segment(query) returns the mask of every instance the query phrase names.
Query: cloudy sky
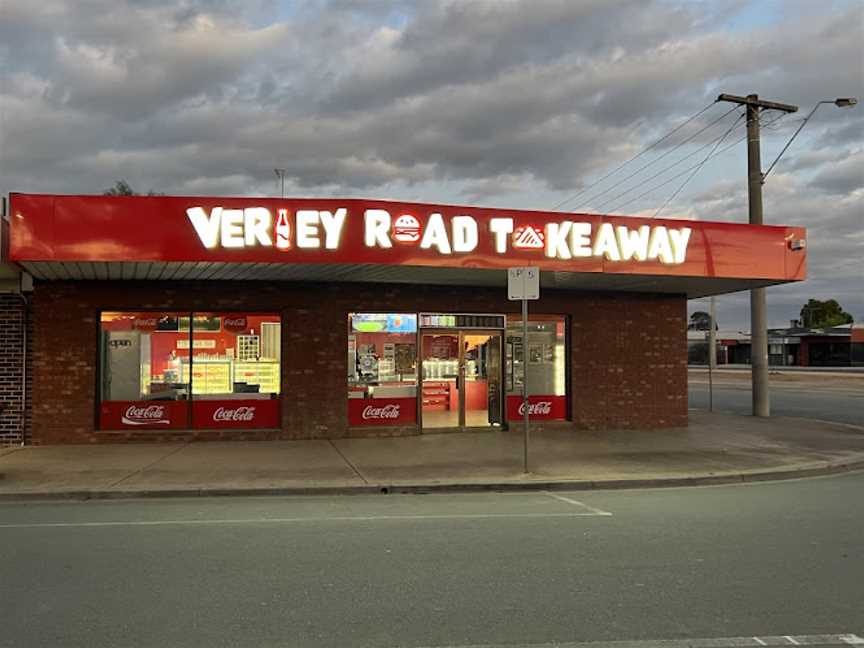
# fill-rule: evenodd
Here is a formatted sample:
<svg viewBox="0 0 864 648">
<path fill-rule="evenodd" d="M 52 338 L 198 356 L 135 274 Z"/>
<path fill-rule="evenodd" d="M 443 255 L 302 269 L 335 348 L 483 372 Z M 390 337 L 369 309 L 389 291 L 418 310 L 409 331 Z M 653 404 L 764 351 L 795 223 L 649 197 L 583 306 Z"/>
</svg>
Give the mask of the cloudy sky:
<svg viewBox="0 0 864 648">
<path fill-rule="evenodd" d="M 137 190 L 190 195 L 272 195 L 278 190 L 273 168 L 285 168 L 288 196 L 349 196 L 546 209 L 651 215 L 747 222 L 744 125 L 733 105 L 713 102 L 718 93 L 749 94 L 802 106 L 796 115 L 763 114 L 763 161 L 766 168 L 817 101 L 843 96 L 864 97 L 864 1 L 828 1 L 477 0 L 389 2 L 374 0 L 351 2 L 193 1 L 1 0 L 0 15 L 0 192 L 100 193 L 122 177 Z M 861 322 L 864 314 L 864 108 L 843 110 L 826 104 L 813 117 L 765 184 L 765 222 L 809 228 L 810 278 L 804 283 L 769 290 L 769 322 L 779 326 L 795 316 L 806 298 L 835 298 Z M 748 328 L 748 297 L 744 294 L 720 297 L 718 317 L 722 328 Z M 613 170 L 705 108 L 699 116 L 610 176 Z"/>
</svg>

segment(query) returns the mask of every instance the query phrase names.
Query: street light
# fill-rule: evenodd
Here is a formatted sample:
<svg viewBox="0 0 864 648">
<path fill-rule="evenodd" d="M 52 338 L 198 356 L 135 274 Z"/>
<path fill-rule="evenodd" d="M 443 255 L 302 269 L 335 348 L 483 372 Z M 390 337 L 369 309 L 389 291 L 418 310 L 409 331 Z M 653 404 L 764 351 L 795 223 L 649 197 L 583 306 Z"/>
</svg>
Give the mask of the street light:
<svg viewBox="0 0 864 648">
<path fill-rule="evenodd" d="M 284 186 L 285 180 L 285 175 L 287 170 L 283 168 L 277 168 L 273 170 L 281 182 L 281 197 L 284 198 L 285 196 Z"/>
<path fill-rule="evenodd" d="M 843 108 L 850 108 L 856 106 L 858 102 L 858 98 L 849 97 L 847 98 L 838 98 L 834 100 L 827 100 L 819 101 L 801 123 L 798 128 L 766 171 L 761 175 L 761 182 L 764 183 L 768 175 L 791 144 L 809 120 L 814 114 L 821 104 L 833 104 L 838 107 Z"/>
</svg>

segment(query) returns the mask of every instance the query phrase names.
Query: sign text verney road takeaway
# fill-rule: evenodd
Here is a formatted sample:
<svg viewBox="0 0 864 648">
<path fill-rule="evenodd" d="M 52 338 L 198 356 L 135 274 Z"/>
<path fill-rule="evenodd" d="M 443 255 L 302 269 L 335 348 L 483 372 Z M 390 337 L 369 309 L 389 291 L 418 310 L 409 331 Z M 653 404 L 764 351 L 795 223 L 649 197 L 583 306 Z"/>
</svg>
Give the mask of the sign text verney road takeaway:
<svg viewBox="0 0 864 648">
<path fill-rule="evenodd" d="M 505 255 L 512 250 L 532 251 L 551 259 L 569 260 L 575 258 L 602 257 L 609 261 L 658 261 L 664 264 L 680 264 L 685 261 L 691 233 L 691 227 L 674 228 L 658 224 L 632 227 L 604 222 L 596 225 L 590 222 L 563 218 L 556 222 L 517 225 L 513 217 L 492 217 L 481 221 L 469 215 L 459 214 L 447 217 L 438 212 L 432 212 L 422 219 L 413 214 L 395 213 L 382 209 L 365 209 L 363 213 L 363 244 L 368 248 L 390 249 L 396 246 L 412 246 L 442 255 L 469 254 L 475 251 L 482 237 L 488 237 L 496 254 Z M 275 215 L 265 206 L 238 208 L 192 206 L 186 209 L 186 213 L 202 245 L 208 249 L 270 247 L 286 251 L 293 249 L 340 250 L 349 209 L 344 207 L 328 210 L 279 208 Z"/>
<path fill-rule="evenodd" d="M 775 281 L 802 280 L 806 275 L 806 232 L 803 228 L 735 223 L 736 214 L 722 214 L 726 222 L 572 213 L 345 198 L 288 198 L 201 196 L 67 196 L 12 193 L 10 199 L 9 260 L 21 263 L 57 262 L 266 264 L 268 272 L 278 266 L 333 265 L 348 273 L 353 265 L 365 272 L 371 266 L 393 266 L 499 270 L 515 267 L 537 267 L 543 272 L 602 273 L 628 275 L 756 279 Z"/>
</svg>

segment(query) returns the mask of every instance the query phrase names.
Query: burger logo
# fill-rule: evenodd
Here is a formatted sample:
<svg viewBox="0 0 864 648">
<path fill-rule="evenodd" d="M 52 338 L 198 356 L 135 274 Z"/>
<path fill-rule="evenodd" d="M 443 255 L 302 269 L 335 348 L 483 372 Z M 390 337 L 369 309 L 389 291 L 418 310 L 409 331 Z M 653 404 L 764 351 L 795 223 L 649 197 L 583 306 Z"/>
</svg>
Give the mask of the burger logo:
<svg viewBox="0 0 864 648">
<path fill-rule="evenodd" d="M 393 237 L 398 243 L 407 244 L 415 244 L 420 240 L 421 232 L 421 228 L 418 219 L 411 215 L 406 214 L 397 218 L 393 226 Z"/>
</svg>

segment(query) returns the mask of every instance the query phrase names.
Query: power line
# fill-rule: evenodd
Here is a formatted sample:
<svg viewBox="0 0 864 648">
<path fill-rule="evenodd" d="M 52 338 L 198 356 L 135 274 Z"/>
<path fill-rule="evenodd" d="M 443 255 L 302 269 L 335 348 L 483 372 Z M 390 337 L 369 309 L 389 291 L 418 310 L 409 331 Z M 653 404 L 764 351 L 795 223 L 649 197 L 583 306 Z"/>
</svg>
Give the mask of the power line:
<svg viewBox="0 0 864 648">
<path fill-rule="evenodd" d="M 584 206 L 587 206 L 592 201 L 596 199 L 628 181 L 645 169 L 673 153 L 683 146 L 691 141 L 707 130 L 711 128 L 735 110 L 737 108 L 734 107 L 695 133 L 661 155 L 641 167 L 629 175 L 585 201 L 584 201 L 573 210 L 575 211 Z"/>
<path fill-rule="evenodd" d="M 718 102 L 714 100 L 684 122 L 658 140 L 653 143 L 605 175 L 601 178 L 572 196 L 554 206 L 552 210 L 556 210 L 565 204 L 573 200 L 604 181 L 621 169 L 667 139 L 676 132 L 700 116 Z"/>
<path fill-rule="evenodd" d="M 656 218 L 660 213 L 684 188 L 701 169 L 718 147 L 725 139 L 739 124 L 745 113 L 742 112 L 736 120 L 715 144 L 709 153 L 689 176 L 685 180 L 678 188 L 658 209 L 651 218 Z"/>
<path fill-rule="evenodd" d="M 598 211 L 607 205 L 616 201 L 620 198 L 643 186 L 652 180 L 665 174 L 666 172 L 692 157 L 699 154 L 700 152 L 713 145 L 717 140 L 713 140 L 706 143 L 697 149 L 693 151 L 636 184 L 622 191 L 611 198 L 609 198 L 597 205 Z M 733 124 L 733 129 L 739 127 L 737 122 Z"/>
<path fill-rule="evenodd" d="M 660 184 L 649 189 L 638 196 L 627 201 L 609 212 L 619 211 L 624 207 L 640 199 L 658 189 L 681 177 L 693 169 L 703 163 L 698 164 L 691 166 Z M 747 139 L 747 134 L 713 154 L 707 159 L 712 159 L 731 149 L 733 147 Z M 782 119 L 784 115 L 781 115 L 768 123 L 770 125 Z"/>
</svg>

